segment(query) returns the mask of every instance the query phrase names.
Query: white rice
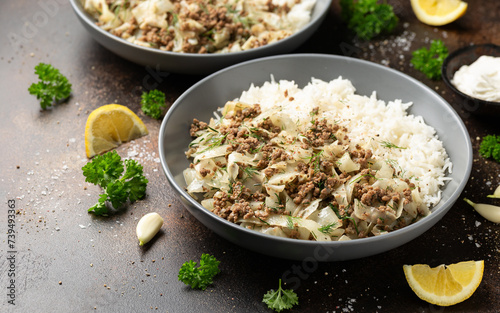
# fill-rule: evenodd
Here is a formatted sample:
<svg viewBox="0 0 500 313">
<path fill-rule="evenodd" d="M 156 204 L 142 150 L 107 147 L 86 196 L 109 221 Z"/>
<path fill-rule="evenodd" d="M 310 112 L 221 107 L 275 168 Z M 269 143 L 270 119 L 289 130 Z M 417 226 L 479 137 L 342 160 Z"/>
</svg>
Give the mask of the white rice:
<svg viewBox="0 0 500 313">
<path fill-rule="evenodd" d="M 441 196 L 441 188 L 450 177 L 446 177 L 446 172 L 452 172 L 452 165 L 442 143 L 438 138 L 434 128 L 426 124 L 421 116 L 410 115 L 406 111 L 413 103 L 404 103 L 400 100 L 385 102 L 377 99 L 375 91 L 370 97 L 355 94 L 355 88 L 350 81 L 340 77 L 329 82 L 313 78 L 307 86 L 301 89 L 292 81 L 282 80 L 276 83 L 273 79 L 259 87 L 253 85 L 239 97 L 239 101 L 246 103 L 259 103 L 263 112 L 280 106 L 293 121 L 300 120 L 300 125 L 307 125 L 311 118 L 310 113 L 314 108 L 319 107 L 319 118 L 325 118 L 347 128 L 350 140 L 353 147 L 357 144 L 366 149 L 371 149 L 375 158 L 388 160 L 399 169 L 399 175 L 409 179 L 413 183 L 420 188 L 424 203 L 429 207 L 439 203 Z M 404 149 L 385 147 L 381 142 L 389 142 Z"/>
</svg>

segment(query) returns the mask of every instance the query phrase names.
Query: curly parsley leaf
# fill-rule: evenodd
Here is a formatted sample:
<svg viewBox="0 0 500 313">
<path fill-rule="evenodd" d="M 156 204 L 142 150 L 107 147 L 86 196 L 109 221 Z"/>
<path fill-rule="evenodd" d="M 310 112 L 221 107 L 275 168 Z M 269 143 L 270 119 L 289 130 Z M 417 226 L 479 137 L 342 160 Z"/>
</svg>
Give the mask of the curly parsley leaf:
<svg viewBox="0 0 500 313">
<path fill-rule="evenodd" d="M 183 264 L 179 271 L 178 280 L 181 281 L 187 285 L 190 285 L 192 289 L 198 289 L 205 290 L 213 281 L 214 276 L 220 272 L 218 266 L 220 262 L 214 256 L 207 254 L 202 254 L 198 267 L 197 263 L 191 260 Z"/>
<path fill-rule="evenodd" d="M 500 136 L 491 135 L 487 135 L 482 139 L 479 150 L 480 155 L 484 157 L 485 158 L 493 158 L 495 161 L 500 163 Z"/>
<path fill-rule="evenodd" d="M 399 20 L 395 14 L 392 6 L 386 3 L 378 4 L 378 0 L 360 0 L 356 1 L 352 0 L 341 0 L 340 3 L 342 11 L 341 16 L 347 23 L 348 28 L 356 33 L 359 38 L 363 40 L 369 40 L 383 33 L 391 33 L 396 27 Z"/>
<path fill-rule="evenodd" d="M 441 70 L 443 62 L 448 55 L 448 49 L 441 40 L 432 40 L 429 49 L 423 47 L 413 52 L 411 62 L 416 69 L 424 73 L 429 79 L 436 80 L 440 79 L 441 75 Z"/>
<path fill-rule="evenodd" d="M 92 162 L 88 163 L 82 168 L 83 174 L 86 178 L 85 182 L 86 181 L 104 188 L 112 181 L 116 180 L 123 174 L 124 168 L 121 158 L 116 152 L 112 153 L 109 152 L 103 155 L 98 155 L 93 158 Z"/>
<path fill-rule="evenodd" d="M 269 308 L 275 310 L 276 312 L 280 312 L 285 309 L 291 309 L 294 305 L 298 305 L 298 297 L 295 292 L 291 289 L 286 290 L 282 289 L 281 284 L 281 279 L 279 279 L 279 287 L 276 291 L 272 289 L 265 294 L 264 293 L 263 302 L 267 304 Z"/>
<path fill-rule="evenodd" d="M 166 106 L 165 102 L 166 102 L 164 93 L 160 91 L 155 89 L 148 92 L 143 92 L 141 99 L 141 108 L 144 113 L 149 116 L 156 119 L 160 118 L 163 110 Z"/>
<path fill-rule="evenodd" d="M 100 195 L 97 203 L 87 210 L 97 215 L 107 215 L 111 212 L 106 204 L 108 201 L 115 210 L 120 209 L 128 200 L 132 203 L 145 197 L 148 180 L 143 176 L 143 167 L 137 161 L 128 159 L 123 162 L 121 158 L 116 151 L 112 151 L 103 155 L 99 155 L 82 167 L 83 174 L 86 178 L 86 181 L 103 188 L 105 192 Z"/>
<path fill-rule="evenodd" d="M 50 106 L 55 102 L 68 98 L 70 95 L 72 86 L 66 77 L 60 73 L 58 69 L 54 68 L 51 64 L 39 63 L 35 68 L 35 74 L 37 74 L 39 78 L 39 83 L 32 83 L 28 89 L 29 93 L 37 97 L 40 101 L 41 108 L 45 109 Z"/>
</svg>

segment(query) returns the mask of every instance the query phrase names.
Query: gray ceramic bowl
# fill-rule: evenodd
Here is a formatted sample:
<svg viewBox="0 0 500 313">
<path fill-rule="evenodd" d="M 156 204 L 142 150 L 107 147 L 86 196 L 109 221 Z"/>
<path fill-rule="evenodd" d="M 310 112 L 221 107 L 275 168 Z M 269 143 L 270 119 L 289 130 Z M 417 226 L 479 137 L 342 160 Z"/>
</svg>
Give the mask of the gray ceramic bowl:
<svg viewBox="0 0 500 313">
<path fill-rule="evenodd" d="M 472 148 L 467 130 L 459 117 L 449 104 L 427 86 L 404 74 L 380 65 L 357 59 L 338 56 L 310 54 L 297 54 L 271 57 L 245 62 L 217 72 L 200 81 L 179 97 L 169 110 L 162 123 L 159 135 L 159 152 L 163 169 L 170 183 L 178 194 L 189 211 L 201 222 L 219 235 L 236 244 L 254 251 L 277 257 L 298 260 L 332 261 L 360 258 L 380 253 L 399 246 L 417 237 L 426 231 L 443 217 L 461 194 L 470 175 L 472 163 Z M 185 191 L 185 183 L 181 172 L 190 165 L 184 154 L 191 140 L 189 129 L 193 118 L 207 121 L 212 116 L 212 112 L 229 100 L 236 98 L 253 83 L 259 85 L 270 80 L 271 73 L 278 80 L 282 79 L 293 80 L 301 87 L 308 83 L 312 77 L 329 80 L 342 76 L 352 81 L 359 94 L 371 95 L 372 91 L 377 91 L 378 97 L 385 101 L 401 99 L 405 102 L 413 101 L 410 113 L 423 116 L 426 122 L 435 128 L 446 149 L 453 164 L 453 173 L 449 175 L 452 179 L 443 189 L 442 200 L 432 209 L 433 213 L 418 222 L 396 231 L 380 236 L 348 241 L 322 243 L 275 237 L 246 229 L 219 217 L 205 209 Z"/>
<path fill-rule="evenodd" d="M 317 1 L 312 13 L 311 20 L 303 29 L 289 37 L 272 44 L 240 52 L 221 54 L 203 54 L 181 53 L 165 51 L 136 45 L 111 34 L 97 26 L 93 17 L 84 11 L 80 0 L 70 0 L 72 6 L 78 18 L 85 28 L 97 42 L 114 53 L 128 60 L 145 66 L 158 67 L 164 71 L 187 74 L 207 74 L 223 68 L 243 61 L 266 56 L 291 52 L 307 40 L 318 28 L 325 17 L 331 5 L 332 0 L 317 0 Z"/>
</svg>

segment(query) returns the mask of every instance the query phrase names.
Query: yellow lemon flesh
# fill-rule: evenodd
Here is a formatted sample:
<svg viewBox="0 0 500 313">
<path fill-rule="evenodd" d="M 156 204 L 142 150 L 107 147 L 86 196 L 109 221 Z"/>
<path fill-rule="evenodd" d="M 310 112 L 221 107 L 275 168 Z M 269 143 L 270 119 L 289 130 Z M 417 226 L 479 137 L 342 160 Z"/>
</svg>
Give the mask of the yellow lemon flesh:
<svg viewBox="0 0 500 313">
<path fill-rule="evenodd" d="M 439 26 L 448 24 L 456 20 L 465 14 L 468 4 L 459 0 L 411 0 L 412 8 L 418 20 L 426 24 L 434 26 Z"/>
<path fill-rule="evenodd" d="M 482 280 L 484 267 L 484 261 L 469 261 L 457 263 L 449 265 L 442 265 L 432 268 L 425 264 L 405 265 L 403 267 L 407 282 L 418 297 L 432 304 L 442 306 L 450 306 L 461 302 L 469 298 L 475 291 Z"/>
<path fill-rule="evenodd" d="M 87 157 L 89 158 L 117 147 L 123 143 L 143 136 L 148 134 L 148 130 L 140 118 L 136 114 L 126 107 L 118 104 L 108 104 L 100 107 L 91 112 L 87 120 L 85 131 L 85 146 Z"/>
</svg>

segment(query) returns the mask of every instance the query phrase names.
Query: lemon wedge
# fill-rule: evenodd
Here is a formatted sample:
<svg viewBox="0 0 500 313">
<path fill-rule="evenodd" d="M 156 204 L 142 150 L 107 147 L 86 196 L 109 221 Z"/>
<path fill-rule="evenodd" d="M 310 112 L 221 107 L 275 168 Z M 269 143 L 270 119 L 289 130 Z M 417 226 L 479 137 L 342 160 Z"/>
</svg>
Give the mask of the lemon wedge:
<svg viewBox="0 0 500 313">
<path fill-rule="evenodd" d="M 484 267 L 484 261 L 469 261 L 457 263 L 449 265 L 442 265 L 432 268 L 425 264 L 405 265 L 403 267 L 407 282 L 418 297 L 432 304 L 442 306 L 448 306 L 456 304 L 468 299 L 475 291 L 482 280 Z"/>
<path fill-rule="evenodd" d="M 411 0 L 412 8 L 418 20 L 426 24 L 434 26 L 439 26 L 449 24 L 464 15 L 467 9 L 467 3 L 459 0 Z"/>
<path fill-rule="evenodd" d="M 124 142 L 139 138 L 148 134 L 148 130 L 140 118 L 136 114 L 126 107 L 118 104 L 108 104 L 100 107 L 91 112 L 87 119 L 85 131 L 85 146 L 87 157 L 89 158 L 117 147 Z"/>
</svg>

